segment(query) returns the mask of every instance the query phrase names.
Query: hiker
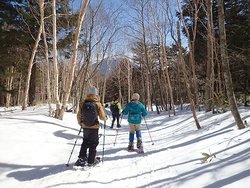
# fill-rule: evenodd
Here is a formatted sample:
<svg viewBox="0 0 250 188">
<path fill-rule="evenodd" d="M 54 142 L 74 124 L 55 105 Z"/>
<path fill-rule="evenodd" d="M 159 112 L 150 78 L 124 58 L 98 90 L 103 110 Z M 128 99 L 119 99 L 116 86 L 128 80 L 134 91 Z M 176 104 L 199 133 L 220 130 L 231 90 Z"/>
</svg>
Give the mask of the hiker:
<svg viewBox="0 0 250 188">
<path fill-rule="evenodd" d="M 143 116 L 144 118 L 147 114 L 147 111 L 144 106 L 139 100 L 140 96 L 138 93 L 134 93 L 132 96 L 132 101 L 127 104 L 122 112 L 123 115 L 128 115 L 129 131 L 129 140 L 128 151 L 134 151 L 134 135 L 136 132 L 137 142 L 137 148 L 139 153 L 144 153 L 143 149 L 142 140 L 142 136 L 140 128 L 141 120 Z"/>
<path fill-rule="evenodd" d="M 98 146 L 99 142 L 99 137 L 98 133 L 100 126 L 98 119 L 98 116 L 101 120 L 106 121 L 107 117 L 104 110 L 102 105 L 99 100 L 98 91 L 95 87 L 91 87 L 89 90 L 88 94 L 85 99 L 80 105 L 79 111 L 77 115 L 78 124 L 83 128 L 83 140 L 77 161 L 76 161 L 74 166 L 78 166 L 82 167 L 86 165 L 90 166 L 95 164 L 100 161 L 96 161 L 96 147 Z M 87 149 L 89 149 L 88 156 L 87 153 Z"/>
<path fill-rule="evenodd" d="M 118 96 L 116 95 L 115 95 L 112 100 L 111 103 L 110 108 L 112 115 L 112 123 L 110 128 L 113 128 L 115 120 L 117 121 L 117 128 L 120 128 L 121 126 L 119 121 L 121 110 L 121 105 L 118 100 Z"/>
</svg>

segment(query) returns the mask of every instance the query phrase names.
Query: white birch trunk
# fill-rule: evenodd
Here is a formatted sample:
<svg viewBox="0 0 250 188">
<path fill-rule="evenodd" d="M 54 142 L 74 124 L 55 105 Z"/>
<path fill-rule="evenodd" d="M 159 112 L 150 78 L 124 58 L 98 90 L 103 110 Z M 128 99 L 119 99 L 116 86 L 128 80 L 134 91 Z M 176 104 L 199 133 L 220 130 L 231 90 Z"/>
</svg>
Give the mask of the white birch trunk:
<svg viewBox="0 0 250 188">
<path fill-rule="evenodd" d="M 128 74 L 128 101 L 132 100 L 131 99 L 131 86 L 132 81 L 131 77 L 132 79 L 130 64 L 129 60 L 127 60 Z"/>
<path fill-rule="evenodd" d="M 22 106 L 22 110 L 26 110 L 28 105 L 27 103 L 28 99 L 28 94 L 29 90 L 30 80 L 31 72 L 32 68 L 36 53 L 40 39 L 42 32 L 42 24 L 44 17 L 44 0 L 39 0 L 40 14 L 40 24 L 39 29 L 34 46 L 33 48 L 31 57 L 29 61 L 28 72 L 25 85 L 24 98 Z"/>
<path fill-rule="evenodd" d="M 89 2 L 89 0 L 85 0 L 85 1 L 81 6 L 79 17 L 78 16 L 77 28 L 75 32 L 73 48 L 73 55 L 71 67 L 69 74 L 69 79 L 68 77 L 67 83 L 65 87 L 65 94 L 63 98 L 62 105 L 59 115 L 59 119 L 62 119 L 63 117 L 64 111 L 69 98 L 72 85 L 75 70 L 77 58 L 78 47 L 80 32 L 82 27 L 82 23 L 85 16 L 86 12 Z"/>
<path fill-rule="evenodd" d="M 14 67 L 12 65 L 9 69 L 10 75 L 11 75 L 7 80 L 7 88 L 8 90 L 12 90 L 13 79 L 13 75 L 12 77 Z M 6 96 L 6 105 L 4 105 L 8 108 L 10 105 L 11 97 L 11 93 L 7 93 Z"/>
<path fill-rule="evenodd" d="M 45 50 L 45 54 L 46 66 L 45 65 L 46 69 L 46 73 L 45 73 L 47 80 L 46 78 L 47 94 L 47 99 L 49 107 L 49 116 L 52 116 L 51 98 L 51 94 L 50 79 L 50 67 L 49 62 L 48 51 L 48 47 L 47 42 L 45 29 L 44 25 L 44 21 L 43 20 L 42 29 L 43 37 Z"/>
<path fill-rule="evenodd" d="M 59 75 L 58 67 L 57 56 L 57 30 L 56 13 L 56 0 L 52 0 L 52 12 L 53 30 L 53 57 L 54 75 L 54 80 L 53 84 L 54 88 L 54 94 L 56 105 L 55 118 L 59 118 L 59 114 L 61 106 L 61 105 L 59 97 L 59 85 L 58 81 Z"/>
<path fill-rule="evenodd" d="M 168 92 L 170 96 L 170 104 L 169 106 L 172 106 L 174 116 L 176 114 L 175 112 L 175 108 L 173 96 L 173 91 L 172 86 L 170 80 L 169 72 L 167 67 L 168 67 L 169 64 L 167 58 L 166 49 L 163 34 L 159 25 L 157 22 L 156 17 L 156 11 L 154 11 L 152 5 L 150 6 L 153 17 L 154 23 L 154 25 L 158 33 L 159 40 L 161 44 L 162 54 L 162 61 L 160 61 L 161 66 L 163 71 L 164 85 L 165 91 L 168 96 Z M 167 106 L 167 108 L 169 112 L 169 116 L 171 115 L 170 108 L 168 109 L 168 104 L 166 104 Z"/>
</svg>

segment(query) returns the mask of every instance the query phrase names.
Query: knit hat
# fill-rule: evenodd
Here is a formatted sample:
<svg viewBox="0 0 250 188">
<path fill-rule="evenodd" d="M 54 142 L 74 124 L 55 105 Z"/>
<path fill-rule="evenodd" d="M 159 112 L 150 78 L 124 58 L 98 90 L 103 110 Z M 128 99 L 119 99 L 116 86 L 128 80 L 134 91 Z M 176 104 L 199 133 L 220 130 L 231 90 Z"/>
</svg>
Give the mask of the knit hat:
<svg viewBox="0 0 250 188">
<path fill-rule="evenodd" d="M 113 97 L 113 100 L 117 100 L 119 98 L 117 94 L 116 93 Z"/>
<path fill-rule="evenodd" d="M 139 100 L 140 96 L 138 93 L 134 93 L 132 96 L 132 100 Z"/>
<path fill-rule="evenodd" d="M 98 95 L 98 91 L 96 87 L 92 86 L 93 87 L 90 87 L 88 94 L 97 95 Z"/>
</svg>

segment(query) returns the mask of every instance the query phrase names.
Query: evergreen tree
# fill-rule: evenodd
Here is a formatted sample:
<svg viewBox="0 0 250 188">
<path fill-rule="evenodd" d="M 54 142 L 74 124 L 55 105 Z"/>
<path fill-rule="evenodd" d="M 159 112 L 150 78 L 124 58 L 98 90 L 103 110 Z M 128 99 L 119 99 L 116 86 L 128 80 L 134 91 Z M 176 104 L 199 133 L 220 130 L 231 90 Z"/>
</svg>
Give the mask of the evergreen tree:
<svg viewBox="0 0 250 188">
<path fill-rule="evenodd" d="M 22 21 L 22 17 L 18 11 L 23 7 L 24 0 L 0 0 L 0 8 L 1 6 L 0 15 L 0 57 L 1 61 L 0 66 L 0 105 L 4 105 L 6 93 L 14 94 L 17 88 L 12 88 L 11 90 L 6 87 L 8 78 L 14 75 L 16 77 L 21 74 L 25 74 L 25 63 L 29 55 L 29 43 L 31 42 L 31 38 L 29 34 L 23 31 L 24 25 Z M 10 72 L 11 67 L 14 67 L 14 73 Z"/>
<path fill-rule="evenodd" d="M 233 81 L 233 85 L 236 92 L 244 93 L 249 96 L 250 90 L 250 74 L 249 76 L 250 68 L 249 62 L 250 60 L 250 32 L 249 34 L 250 27 L 249 4 L 249 0 L 224 0 L 225 14 L 225 24 L 227 36 L 227 40 L 229 56 L 229 60 L 232 77 Z M 203 7 L 199 11 L 199 15 L 198 30 L 195 42 L 195 56 L 197 64 L 200 64 L 199 70 L 199 78 L 201 79 L 200 83 L 202 83 L 205 78 L 206 67 L 205 64 L 207 56 L 207 48 L 206 43 L 207 37 L 207 31 L 205 26 L 207 25 L 207 20 L 205 12 L 206 8 L 204 3 Z M 185 0 L 183 2 L 182 8 L 185 21 L 188 26 L 190 31 L 192 30 L 194 20 L 192 7 L 194 2 L 195 1 Z M 213 0 L 213 14 L 214 30 L 216 41 L 217 43 L 219 38 L 218 23 L 218 16 L 217 1 Z M 179 14 L 177 12 L 177 17 Z M 183 29 L 184 35 L 185 33 Z"/>
</svg>

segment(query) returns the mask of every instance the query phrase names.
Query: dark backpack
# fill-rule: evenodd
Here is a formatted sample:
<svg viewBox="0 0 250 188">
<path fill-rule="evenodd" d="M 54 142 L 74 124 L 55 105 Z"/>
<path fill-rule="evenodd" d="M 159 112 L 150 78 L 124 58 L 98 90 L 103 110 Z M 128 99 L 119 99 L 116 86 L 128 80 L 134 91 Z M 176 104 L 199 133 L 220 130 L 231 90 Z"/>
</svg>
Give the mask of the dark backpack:
<svg viewBox="0 0 250 188">
<path fill-rule="evenodd" d="M 118 105 L 117 103 L 113 103 L 110 105 L 110 109 L 113 114 L 119 114 L 119 110 Z"/>
<path fill-rule="evenodd" d="M 81 113 L 82 111 L 81 118 L 82 116 L 81 121 L 81 122 L 85 124 L 85 125 L 90 127 L 98 123 L 99 123 L 98 118 L 98 113 L 96 103 L 91 101 L 85 101 L 82 107 Z"/>
</svg>

